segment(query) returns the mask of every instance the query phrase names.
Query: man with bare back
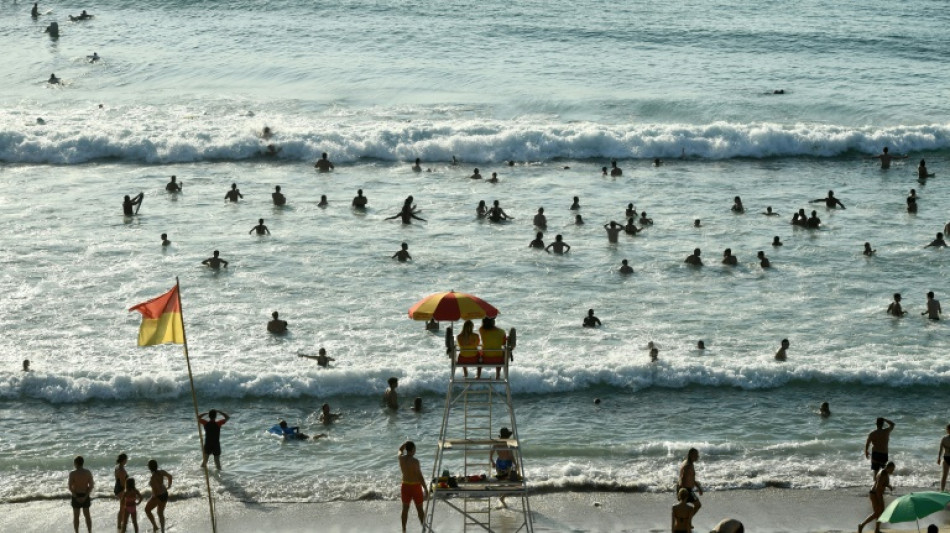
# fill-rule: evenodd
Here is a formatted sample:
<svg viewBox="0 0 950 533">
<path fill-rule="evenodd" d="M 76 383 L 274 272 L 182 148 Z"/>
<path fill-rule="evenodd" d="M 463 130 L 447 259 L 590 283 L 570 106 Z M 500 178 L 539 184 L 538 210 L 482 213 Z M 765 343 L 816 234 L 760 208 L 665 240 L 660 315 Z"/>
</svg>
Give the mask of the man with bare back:
<svg viewBox="0 0 950 533">
<path fill-rule="evenodd" d="M 85 459 L 81 456 L 77 456 L 74 460 L 74 464 L 75 470 L 69 473 L 68 482 L 68 487 L 71 497 L 71 505 L 73 509 L 73 519 L 74 531 L 78 533 L 79 529 L 79 520 L 80 510 L 82 510 L 87 528 L 87 531 L 91 532 L 91 518 L 89 510 L 91 503 L 91 494 L 94 487 L 94 480 L 91 472 L 83 467 Z"/>
<path fill-rule="evenodd" d="M 885 467 L 888 462 L 888 447 L 890 434 L 895 426 L 894 422 L 879 416 L 876 421 L 877 429 L 870 432 L 867 438 L 864 451 L 865 457 L 871 459 L 871 468 L 876 477 L 878 471 Z M 885 423 L 888 427 L 884 427 Z"/>
<path fill-rule="evenodd" d="M 146 514 L 153 527 L 153 532 L 159 531 L 159 525 L 156 524 L 152 511 L 157 507 L 157 511 L 161 532 L 165 533 L 165 521 L 164 510 L 168 500 L 168 490 L 172 485 L 172 477 L 168 472 L 158 469 L 158 465 L 157 461 L 153 459 L 148 462 L 148 467 L 151 473 L 149 484 L 151 491 L 151 496 L 145 507 Z M 167 485 L 164 483 L 167 478 Z"/>
<path fill-rule="evenodd" d="M 421 469 L 419 461 L 415 457 L 416 445 L 411 441 L 407 441 L 399 447 L 399 463 L 402 475 L 401 493 L 402 507 L 401 520 L 403 533 L 406 529 L 410 503 L 414 503 L 416 508 L 420 524 L 424 526 L 424 517 L 423 502 L 428 496 L 428 490 Z"/>
</svg>

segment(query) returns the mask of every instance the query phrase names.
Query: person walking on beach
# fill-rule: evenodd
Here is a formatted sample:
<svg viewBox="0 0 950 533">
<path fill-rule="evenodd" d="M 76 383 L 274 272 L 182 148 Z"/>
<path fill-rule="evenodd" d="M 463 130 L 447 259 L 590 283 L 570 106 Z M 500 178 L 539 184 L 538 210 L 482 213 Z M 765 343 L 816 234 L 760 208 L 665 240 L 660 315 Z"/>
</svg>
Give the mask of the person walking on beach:
<svg viewBox="0 0 950 533">
<path fill-rule="evenodd" d="M 943 466 L 940 485 L 940 491 L 944 493 L 948 475 L 948 471 L 950 471 L 950 423 L 946 427 L 947 434 L 942 438 L 939 446 L 937 464 Z"/>
<path fill-rule="evenodd" d="M 407 441 L 399 447 L 399 464 L 402 476 L 401 491 L 402 510 L 401 517 L 402 531 L 405 533 L 406 529 L 410 504 L 414 502 L 420 523 L 424 527 L 424 518 L 423 501 L 428 498 L 428 490 L 421 469 L 419 461 L 415 456 L 416 447 L 413 441 Z"/>
<path fill-rule="evenodd" d="M 68 487 L 71 497 L 71 504 L 73 511 L 73 523 L 75 533 L 79 532 L 79 520 L 80 510 L 82 510 L 87 528 L 87 531 L 91 533 L 91 527 L 92 523 L 89 510 L 91 503 L 91 494 L 95 484 L 94 483 L 93 475 L 89 470 L 84 468 L 84 458 L 81 456 L 76 456 L 73 463 L 75 469 L 71 471 L 68 477 Z"/>
<path fill-rule="evenodd" d="M 158 531 L 159 527 L 156 523 L 153 515 L 152 510 L 157 508 L 157 512 L 161 532 L 165 533 L 165 519 L 164 512 L 168 499 L 168 490 L 172 485 L 172 476 L 167 472 L 158 468 L 158 462 L 153 459 L 148 462 L 148 467 L 151 473 L 149 484 L 151 491 L 151 496 L 145 507 L 146 514 L 153 527 L 153 531 Z"/>
<path fill-rule="evenodd" d="M 177 182 L 177 178 L 174 174 L 170 178 L 170 182 L 167 183 L 165 188 L 166 192 L 175 193 L 182 192 L 182 184 L 179 182 Z"/>
<path fill-rule="evenodd" d="M 939 301 L 935 299 L 934 291 L 927 292 L 926 310 L 920 315 L 927 315 L 930 320 L 940 320 L 940 315 L 942 311 Z"/>
<path fill-rule="evenodd" d="M 906 311 L 903 310 L 900 303 L 901 299 L 901 293 L 894 293 L 893 297 L 893 301 L 888 307 L 886 312 L 890 315 L 900 317 L 906 314 Z"/>
<path fill-rule="evenodd" d="M 233 202 L 238 202 L 239 199 L 243 199 L 243 196 L 237 188 L 236 183 L 232 183 L 231 188 L 225 195 L 224 199 Z"/>
<path fill-rule="evenodd" d="M 884 502 L 884 493 L 886 489 L 894 490 L 890 483 L 890 475 L 895 471 L 895 464 L 889 461 L 875 476 L 875 481 L 869 493 L 869 497 L 872 507 L 872 512 L 863 522 L 858 525 L 858 533 L 862 532 L 864 527 L 871 522 L 877 520 L 883 512 L 885 507 Z M 880 533 L 880 521 L 875 523 L 875 533 Z"/>
<path fill-rule="evenodd" d="M 259 219 L 259 223 L 250 230 L 248 234 L 255 233 L 259 236 L 270 235 L 271 233 L 268 228 L 264 223 L 264 219 Z"/>
<path fill-rule="evenodd" d="M 689 491 L 685 488 L 680 488 L 677 492 L 677 497 L 678 503 L 672 506 L 672 533 L 691 533 L 692 529 L 692 518 L 698 511 L 702 504 L 697 500 L 692 504 L 688 503 Z"/>
<path fill-rule="evenodd" d="M 218 249 L 213 251 L 213 256 L 202 261 L 202 264 L 208 266 L 214 270 L 218 270 L 223 267 L 224 268 L 228 267 L 229 262 L 219 257 L 219 253 Z"/>
<path fill-rule="evenodd" d="M 684 501 L 689 504 L 694 504 L 694 516 L 701 506 L 701 503 L 695 493 L 698 491 L 699 495 L 703 495 L 703 489 L 696 479 L 695 464 L 699 457 L 698 449 L 690 448 L 684 461 L 680 466 L 677 487 L 677 495 L 682 490 L 686 490 L 687 494 Z"/>
<path fill-rule="evenodd" d="M 895 426 L 894 422 L 879 416 L 876 420 L 877 429 L 870 432 L 867 438 L 864 451 L 865 457 L 871 461 L 871 468 L 875 476 L 888 462 L 888 447 L 890 435 Z"/>
<path fill-rule="evenodd" d="M 897 159 L 906 159 L 910 156 L 906 155 L 900 156 L 890 155 L 888 147 L 884 146 L 882 152 L 882 153 L 874 156 L 870 156 L 870 158 L 875 159 L 879 159 L 881 163 L 881 169 L 889 169 L 892 160 Z"/>
<path fill-rule="evenodd" d="M 287 332 L 287 321 L 279 319 L 279 313 L 275 310 L 272 314 L 272 319 L 267 324 L 267 331 L 273 334 L 283 334 Z"/>
<path fill-rule="evenodd" d="M 335 168 L 332 162 L 328 161 L 328 154 L 324 152 L 321 157 L 313 166 L 321 173 L 325 173 L 329 172 Z"/>
<path fill-rule="evenodd" d="M 114 494 L 120 501 L 120 505 L 117 517 L 117 528 L 121 529 L 124 506 L 120 496 L 125 490 L 128 477 L 125 467 L 128 460 L 127 454 L 123 453 L 117 457 L 116 464 L 114 471 L 115 482 L 114 487 Z"/>
<path fill-rule="evenodd" d="M 272 200 L 274 205 L 278 206 L 282 206 L 286 205 L 286 200 L 285 196 L 281 192 L 281 186 L 277 185 L 279 186 L 275 186 L 275 192 L 272 193 Z"/>
<path fill-rule="evenodd" d="M 398 396 L 396 390 L 398 386 L 398 379 L 395 377 L 390 377 L 387 381 L 389 387 L 385 390 L 383 397 L 383 401 L 387 408 L 394 410 L 398 410 Z"/>
<path fill-rule="evenodd" d="M 205 413 L 198 414 L 198 422 L 204 427 L 204 442 L 202 468 L 206 468 L 209 455 L 213 455 L 215 464 L 217 470 L 221 470 L 220 459 L 221 450 L 220 441 L 220 428 L 231 418 L 228 414 L 222 411 L 212 409 Z M 223 418 L 220 420 L 216 420 L 219 413 Z M 207 420 L 203 417 L 207 416 Z"/>
</svg>

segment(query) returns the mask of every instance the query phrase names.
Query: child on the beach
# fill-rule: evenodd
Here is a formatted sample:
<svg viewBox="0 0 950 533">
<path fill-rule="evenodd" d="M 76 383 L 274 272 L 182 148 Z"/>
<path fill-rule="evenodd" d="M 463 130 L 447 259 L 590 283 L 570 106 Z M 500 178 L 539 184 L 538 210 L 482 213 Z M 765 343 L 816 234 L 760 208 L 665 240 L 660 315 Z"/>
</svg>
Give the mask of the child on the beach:
<svg viewBox="0 0 950 533">
<path fill-rule="evenodd" d="M 143 498 L 142 494 L 136 489 L 134 478 L 128 478 L 126 482 L 126 486 L 124 491 L 117 496 L 122 503 L 121 533 L 125 533 L 127 528 L 129 518 L 131 518 L 135 533 L 139 532 L 137 520 L 137 506 L 142 502 Z"/>
</svg>

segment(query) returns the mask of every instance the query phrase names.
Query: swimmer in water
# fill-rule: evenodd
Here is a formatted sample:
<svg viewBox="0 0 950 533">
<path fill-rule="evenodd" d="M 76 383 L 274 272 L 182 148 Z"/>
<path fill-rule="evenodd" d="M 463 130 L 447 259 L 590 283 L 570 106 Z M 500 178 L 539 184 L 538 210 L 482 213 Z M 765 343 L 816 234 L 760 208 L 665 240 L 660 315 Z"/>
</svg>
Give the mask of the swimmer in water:
<svg viewBox="0 0 950 533">
<path fill-rule="evenodd" d="M 724 249 L 722 264 L 730 266 L 736 266 L 738 263 L 737 257 L 732 254 L 731 248 Z"/>
<path fill-rule="evenodd" d="M 581 207 L 579 203 L 579 197 L 575 196 L 574 195 L 573 200 L 573 201 L 569 209 L 572 210 L 577 210 L 581 209 Z"/>
<path fill-rule="evenodd" d="M 942 310 L 939 302 L 935 298 L 934 291 L 929 291 L 926 296 L 926 310 L 920 314 L 923 315 L 927 315 L 930 320 L 939 320 Z"/>
<path fill-rule="evenodd" d="M 412 204 L 413 198 L 410 194 L 406 199 L 399 213 L 385 219 L 386 220 L 391 220 L 400 217 L 403 224 L 411 224 L 412 219 L 416 219 L 425 222 L 426 220 L 415 214 L 415 206 Z"/>
<path fill-rule="evenodd" d="M 658 167 L 662 165 L 663 163 L 659 158 L 655 158 L 653 162 L 653 166 L 656 167 Z"/>
<path fill-rule="evenodd" d="M 57 22 L 51 22 L 44 31 L 44 32 L 49 34 L 50 37 L 55 39 L 59 37 L 59 30 Z"/>
<path fill-rule="evenodd" d="M 774 247 L 778 247 L 783 246 L 783 244 L 780 240 L 780 236 L 774 236 L 772 243 L 773 248 Z"/>
<path fill-rule="evenodd" d="M 581 214 L 577 214 L 575 215 L 575 219 L 574 221 L 575 225 L 584 225 L 585 223 L 583 219 Z"/>
<path fill-rule="evenodd" d="M 806 226 L 810 229 L 818 229 L 821 224 L 821 219 L 817 216 L 817 212 L 813 210 L 810 217 L 807 219 Z"/>
<path fill-rule="evenodd" d="M 273 334 L 283 334 L 288 331 L 287 326 L 288 325 L 287 321 L 279 319 L 279 315 L 277 311 L 273 311 L 272 314 L 272 319 L 267 324 L 267 331 Z"/>
<path fill-rule="evenodd" d="M 478 168 L 475 168 L 473 174 L 468 178 L 473 179 L 482 179 L 482 177 Z"/>
<path fill-rule="evenodd" d="M 696 349 L 700 351 L 704 351 L 706 348 L 705 344 L 703 340 L 699 340 L 697 343 Z"/>
<path fill-rule="evenodd" d="M 95 52 L 91 55 L 86 57 L 91 61 L 88 62 L 93 63 L 98 61 L 102 58 Z"/>
<path fill-rule="evenodd" d="M 140 205 L 144 197 L 144 193 L 140 193 L 133 198 L 130 198 L 130 196 L 126 195 L 123 201 L 123 211 L 125 216 L 132 216 L 136 213 L 134 212 L 133 207 Z"/>
<path fill-rule="evenodd" d="M 536 232 L 536 238 L 529 243 L 529 248 L 538 249 L 544 249 L 545 247 L 543 240 L 543 232 Z"/>
<path fill-rule="evenodd" d="M 221 268 L 227 268 L 229 263 L 229 262 L 219 257 L 219 251 L 214 249 L 213 256 L 202 261 L 202 264 L 207 266 L 214 270 L 217 270 Z"/>
<path fill-rule="evenodd" d="M 629 235 L 636 235 L 640 231 L 635 224 L 635 221 L 633 217 L 627 218 L 627 223 L 623 227 L 625 233 Z"/>
<path fill-rule="evenodd" d="M 321 173 L 325 173 L 329 172 L 335 168 L 332 162 L 328 161 L 328 155 L 325 151 L 320 158 L 313 166 Z"/>
<path fill-rule="evenodd" d="M 864 245 L 863 255 L 870 257 L 871 256 L 875 253 L 876 253 L 876 250 L 872 249 L 871 245 L 869 242 L 865 242 Z"/>
<path fill-rule="evenodd" d="M 827 208 L 841 207 L 842 209 L 846 209 L 843 203 L 839 199 L 835 198 L 833 190 L 829 190 L 827 197 L 813 200 L 809 201 L 812 203 L 824 202 Z"/>
<path fill-rule="evenodd" d="M 944 239 L 944 235 L 942 232 L 938 232 L 935 239 L 929 244 L 924 247 L 946 247 L 947 245 Z"/>
<path fill-rule="evenodd" d="M 563 242 L 563 237 L 559 233 L 555 238 L 555 242 L 548 245 L 545 249 L 546 252 L 551 253 L 551 249 L 553 248 L 554 252 L 552 252 L 560 255 L 569 252 L 571 248 L 567 243 Z"/>
<path fill-rule="evenodd" d="M 906 159 L 910 156 L 906 155 L 900 156 L 890 155 L 888 147 L 885 146 L 882 151 L 882 153 L 874 156 L 870 156 L 870 158 L 875 159 L 879 159 L 881 163 L 881 169 L 889 169 L 892 160 L 897 159 Z"/>
<path fill-rule="evenodd" d="M 514 218 L 510 216 L 501 208 L 498 200 L 495 200 L 492 207 L 489 210 L 487 216 L 491 222 L 498 222 L 510 220 L 513 220 Z"/>
<path fill-rule="evenodd" d="M 762 213 L 767 216 L 775 216 L 779 215 L 778 213 L 773 211 L 771 206 L 767 206 L 766 211 Z"/>
<path fill-rule="evenodd" d="M 363 194 L 363 190 L 358 188 L 357 195 L 353 199 L 351 204 L 354 209 L 361 210 L 365 210 L 368 202 L 368 200 Z"/>
<path fill-rule="evenodd" d="M 273 132 L 269 126 L 264 126 L 262 131 L 260 135 L 261 139 L 268 140 L 273 136 Z"/>
<path fill-rule="evenodd" d="M 80 15 L 76 16 L 75 17 L 70 15 L 69 17 L 71 21 L 80 21 L 89 19 L 93 17 L 93 16 L 94 15 L 88 14 L 86 10 L 83 10 Z"/>
<path fill-rule="evenodd" d="M 498 183 L 499 181 L 498 177 L 496 172 L 492 172 L 491 176 L 487 181 L 490 183 Z"/>
<path fill-rule="evenodd" d="M 272 193 L 272 201 L 275 206 L 282 206 L 286 205 L 286 200 L 285 196 L 281 192 L 281 186 L 277 185 L 279 186 L 275 186 L 275 192 Z"/>
<path fill-rule="evenodd" d="M 916 191 L 911 188 L 910 195 L 906 198 L 907 210 L 910 213 L 918 213 L 917 198 Z"/>
<path fill-rule="evenodd" d="M 758 251 L 757 256 L 757 258 L 760 260 L 760 264 L 761 268 L 770 268 L 771 264 L 770 265 L 770 260 L 765 256 L 764 251 Z"/>
<path fill-rule="evenodd" d="M 629 218 L 633 217 L 635 218 L 639 216 L 634 204 L 629 202 L 625 210 L 625 218 Z"/>
<path fill-rule="evenodd" d="M 618 241 L 619 234 L 623 231 L 623 227 L 618 223 L 614 221 L 611 221 L 603 226 L 607 233 L 609 243 L 616 244 Z"/>
<path fill-rule="evenodd" d="M 235 183 L 232 183 L 231 188 L 225 195 L 224 199 L 234 203 L 238 202 L 239 199 L 243 199 L 243 195 L 240 192 Z"/>
<path fill-rule="evenodd" d="M 478 219 L 483 219 L 487 216 L 488 212 L 488 208 L 484 200 L 480 200 L 476 208 L 476 215 Z"/>
<path fill-rule="evenodd" d="M 54 72 L 48 80 L 47 84 L 59 84 L 61 83 L 61 79 L 55 76 Z"/>
<path fill-rule="evenodd" d="M 334 358 L 328 357 L 325 348 L 321 347 L 318 352 L 317 356 L 310 355 L 298 353 L 298 356 L 310 359 L 316 359 L 318 366 L 322 367 L 327 368 L 330 362 L 335 360 Z"/>
<path fill-rule="evenodd" d="M 649 353 L 651 363 L 655 363 L 658 361 L 659 351 L 657 347 L 654 346 L 650 348 Z"/>
<path fill-rule="evenodd" d="M 604 166 L 603 168 L 602 166 L 602 176 L 604 177 L 608 176 L 608 167 Z"/>
<path fill-rule="evenodd" d="M 392 259 L 396 259 L 401 262 L 412 260 L 412 258 L 408 251 L 408 244 L 404 242 L 401 245 L 401 249 L 396 252 L 392 257 Z"/>
<path fill-rule="evenodd" d="M 639 222 L 641 226 L 652 225 L 653 223 L 653 219 L 648 217 L 646 212 L 644 210 L 640 215 Z"/>
<path fill-rule="evenodd" d="M 700 257 L 701 253 L 700 248 L 696 248 L 691 255 L 686 258 L 684 262 L 687 264 L 694 266 L 704 266 Z"/>
<path fill-rule="evenodd" d="M 421 163 L 421 159 L 420 158 L 416 158 L 413 166 L 411 167 L 412 171 L 417 172 L 421 172 L 422 170 Z"/>
<path fill-rule="evenodd" d="M 831 415 L 830 406 L 828 402 L 824 402 L 820 405 L 819 410 L 819 415 L 824 418 L 830 417 Z"/>
<path fill-rule="evenodd" d="M 731 206 L 731 211 L 735 213 L 744 213 L 744 207 L 741 200 L 740 196 L 734 196 L 734 203 L 732 207 Z"/>
<path fill-rule="evenodd" d="M 265 224 L 264 226 L 264 219 L 259 219 L 259 223 L 250 230 L 249 234 L 257 232 L 256 233 L 258 236 L 269 235 L 271 234 L 269 230 Z"/>
<path fill-rule="evenodd" d="M 547 225 L 546 218 L 544 214 L 544 209 L 539 207 L 537 214 L 534 216 L 533 223 L 535 227 L 542 230 L 546 229 Z"/>
<path fill-rule="evenodd" d="M 165 188 L 166 192 L 173 193 L 177 193 L 182 192 L 183 185 L 179 182 L 177 182 L 177 177 L 174 175 L 172 175 L 169 182 L 166 184 Z"/>
<path fill-rule="evenodd" d="M 318 202 L 318 207 L 324 208 L 328 206 L 328 201 L 326 195 L 321 195 L 321 199 L 319 203 Z"/>
<path fill-rule="evenodd" d="M 919 179 L 924 179 L 933 177 L 936 175 L 933 173 L 929 173 L 924 159 L 921 159 L 917 170 Z"/>
<path fill-rule="evenodd" d="M 594 310 L 589 308 L 587 316 L 583 320 L 583 327 L 588 328 L 598 327 L 602 325 L 600 319 L 594 315 Z"/>
<path fill-rule="evenodd" d="M 618 273 L 626 275 L 633 274 L 634 272 L 633 268 L 629 266 L 627 259 L 623 259 L 621 263 L 621 267 L 619 268 Z"/>
<path fill-rule="evenodd" d="M 162 232 L 161 237 L 161 244 L 164 248 L 171 245 L 171 241 L 167 239 L 167 234 Z"/>
<path fill-rule="evenodd" d="M 702 227 L 701 220 L 702 219 L 694 219 L 693 226 L 697 228 Z"/>
<path fill-rule="evenodd" d="M 31 10 L 31 16 L 32 18 L 36 18 L 39 16 L 38 3 L 35 2 Z"/>
<path fill-rule="evenodd" d="M 775 354 L 774 358 L 779 361 L 787 361 L 787 351 L 790 345 L 788 339 L 782 339 L 780 348 Z"/>
<path fill-rule="evenodd" d="M 893 293 L 893 300 L 887 308 L 887 314 L 890 315 L 900 317 L 904 316 L 907 312 L 902 309 L 901 302 L 901 293 Z"/>
<path fill-rule="evenodd" d="M 616 160 L 612 160 L 611 165 L 610 176 L 614 177 L 618 177 L 622 175 L 622 169 L 617 166 L 617 164 Z"/>
</svg>

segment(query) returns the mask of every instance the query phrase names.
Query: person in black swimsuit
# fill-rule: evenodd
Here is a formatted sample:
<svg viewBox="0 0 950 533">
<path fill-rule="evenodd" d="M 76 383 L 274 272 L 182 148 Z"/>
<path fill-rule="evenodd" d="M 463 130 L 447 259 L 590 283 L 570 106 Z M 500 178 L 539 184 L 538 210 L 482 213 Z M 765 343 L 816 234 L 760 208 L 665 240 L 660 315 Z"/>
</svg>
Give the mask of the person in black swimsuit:
<svg viewBox="0 0 950 533">
<path fill-rule="evenodd" d="M 213 455 L 216 469 L 221 470 L 220 459 L 221 450 L 220 443 L 220 428 L 229 420 L 230 416 L 225 412 L 212 409 L 205 413 L 198 415 L 198 421 L 203 427 L 205 436 L 204 440 L 202 468 L 206 468 L 209 455 Z M 222 420 L 216 420 L 219 413 L 223 417 Z M 203 417 L 207 416 L 207 420 Z"/>
<path fill-rule="evenodd" d="M 155 531 L 159 529 L 160 524 L 162 533 L 165 531 L 165 521 L 164 510 L 168 500 L 168 490 L 172 485 L 172 477 L 168 472 L 158 469 L 158 462 L 153 459 L 148 462 L 148 467 L 151 472 L 149 483 L 152 493 L 150 498 L 145 507 L 145 512 Z M 158 525 L 155 521 L 152 510 L 157 508 L 159 523 Z M 164 483 L 167 478 L 167 485 Z"/>
</svg>

